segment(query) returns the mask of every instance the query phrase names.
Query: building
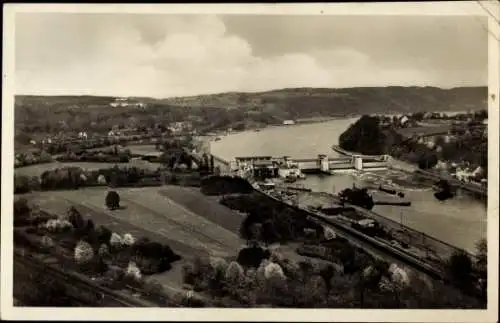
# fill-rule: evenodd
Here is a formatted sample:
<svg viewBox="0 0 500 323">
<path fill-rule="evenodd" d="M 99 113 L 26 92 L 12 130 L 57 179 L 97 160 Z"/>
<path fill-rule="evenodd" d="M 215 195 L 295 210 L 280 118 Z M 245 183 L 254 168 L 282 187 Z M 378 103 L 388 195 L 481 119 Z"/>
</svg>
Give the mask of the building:
<svg viewBox="0 0 500 323">
<path fill-rule="evenodd" d="M 236 157 L 235 159 L 237 168 L 240 172 L 245 173 L 251 173 L 254 177 L 261 178 L 266 178 L 277 177 L 279 168 L 277 162 L 273 160 L 273 156 L 252 156 L 250 157 Z"/>
<path fill-rule="evenodd" d="M 403 125 L 403 127 L 408 125 L 409 121 L 409 118 L 405 115 L 403 115 L 403 116 L 399 118 L 399 122 L 402 127 Z"/>
<path fill-rule="evenodd" d="M 284 120 L 283 123 L 283 125 L 294 125 L 295 123 L 295 121 L 293 120 Z"/>
</svg>

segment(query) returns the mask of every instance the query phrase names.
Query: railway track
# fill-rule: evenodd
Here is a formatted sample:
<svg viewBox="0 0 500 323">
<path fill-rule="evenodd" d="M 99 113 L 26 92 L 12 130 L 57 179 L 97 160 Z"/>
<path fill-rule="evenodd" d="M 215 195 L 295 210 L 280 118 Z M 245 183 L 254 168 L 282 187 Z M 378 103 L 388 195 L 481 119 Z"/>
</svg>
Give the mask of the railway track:
<svg viewBox="0 0 500 323">
<path fill-rule="evenodd" d="M 308 217 L 318 223 L 326 225 L 332 228 L 337 233 L 350 241 L 354 244 L 368 251 L 374 255 L 408 266 L 439 280 L 445 279 L 445 277 L 440 270 L 416 257 L 403 251 L 401 251 L 383 242 L 373 238 L 338 221 L 332 218 L 320 215 L 296 206 L 286 203 L 258 189 L 257 191 L 267 196 L 280 203 L 284 203 L 292 207 L 308 213 Z"/>
<path fill-rule="evenodd" d="M 82 306 L 103 307 L 148 307 L 152 305 L 138 299 L 135 300 L 119 294 L 111 290 L 93 283 L 89 280 L 75 274 L 67 273 L 51 265 L 42 263 L 41 261 L 29 256 L 23 255 L 18 251 L 14 251 L 14 262 L 27 270 L 42 273 L 65 283 L 68 289 L 68 297 L 76 303 Z"/>
</svg>

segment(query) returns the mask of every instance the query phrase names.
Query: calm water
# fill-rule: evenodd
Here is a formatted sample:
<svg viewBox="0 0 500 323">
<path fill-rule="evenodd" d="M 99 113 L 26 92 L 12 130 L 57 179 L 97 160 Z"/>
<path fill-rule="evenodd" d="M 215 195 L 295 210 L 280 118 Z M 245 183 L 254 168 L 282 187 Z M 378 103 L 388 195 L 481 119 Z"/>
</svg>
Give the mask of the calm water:
<svg viewBox="0 0 500 323">
<path fill-rule="evenodd" d="M 402 212 L 404 224 L 456 246 L 474 253 L 476 241 L 486 236 L 486 205 L 466 195 L 458 196 L 451 200 L 442 202 L 435 199 L 431 188 L 419 188 L 406 185 L 398 188 L 404 191 L 407 198 L 412 201 L 412 207 L 376 206 L 374 211 L 396 221 L 400 221 Z M 331 145 L 338 143 L 338 137 L 351 124 L 355 122 L 356 118 L 329 121 L 322 123 L 300 125 L 287 127 L 283 126 L 265 129 L 258 132 L 251 131 L 238 133 L 223 137 L 218 141 L 211 143 L 211 150 L 213 154 L 229 160 L 237 156 L 268 155 L 279 157 L 285 155 L 298 158 L 314 157 L 318 154 L 326 154 L 330 156 L 339 156 L 336 152 L 332 151 Z M 317 191 L 337 192 L 356 183 L 360 186 L 369 183 L 393 185 L 392 180 L 401 180 L 409 175 L 391 171 L 382 172 L 350 173 L 328 176 L 314 176 L 310 175 L 302 182 L 305 186 Z M 376 201 L 385 197 L 375 196 Z"/>
</svg>

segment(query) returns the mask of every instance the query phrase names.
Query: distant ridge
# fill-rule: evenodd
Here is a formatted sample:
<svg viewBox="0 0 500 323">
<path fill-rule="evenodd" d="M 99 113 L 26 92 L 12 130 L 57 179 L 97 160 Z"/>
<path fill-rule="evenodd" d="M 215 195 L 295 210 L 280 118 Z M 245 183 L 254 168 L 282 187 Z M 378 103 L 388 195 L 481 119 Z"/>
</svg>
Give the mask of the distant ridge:
<svg viewBox="0 0 500 323">
<path fill-rule="evenodd" d="M 301 118 L 325 116 L 379 113 L 409 113 L 419 111 L 454 111 L 487 109 L 487 87 L 459 87 L 444 89 L 435 87 L 401 86 L 381 87 L 322 88 L 288 88 L 257 92 L 231 92 L 160 99 L 143 97 L 127 97 L 132 101 L 140 101 L 148 104 L 189 107 L 202 107 L 232 109 L 240 109 L 247 112 L 263 112 L 272 113 L 285 118 Z M 75 96 L 54 96 L 16 95 L 16 104 L 39 104 L 44 101 L 46 105 L 70 105 L 102 107 L 114 101 L 118 97 L 81 95 Z"/>
</svg>

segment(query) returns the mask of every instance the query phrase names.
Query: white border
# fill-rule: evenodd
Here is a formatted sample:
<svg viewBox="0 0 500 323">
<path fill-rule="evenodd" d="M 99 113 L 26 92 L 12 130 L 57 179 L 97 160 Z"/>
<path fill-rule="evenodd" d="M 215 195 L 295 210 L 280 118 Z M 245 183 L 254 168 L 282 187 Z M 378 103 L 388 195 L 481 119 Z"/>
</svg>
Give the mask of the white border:
<svg viewBox="0 0 500 323">
<path fill-rule="evenodd" d="M 307 14 L 318 15 L 322 14 L 339 15 L 477 15 L 486 16 L 487 12 L 475 1 L 458 2 L 374 3 L 320 4 L 316 3 L 288 4 L 210 4 L 206 5 L 178 4 L 10 4 L 4 5 L 3 65 L 2 138 L 2 156 L 1 279 L 1 315 L 3 319 L 46 320 L 70 320 L 78 318 L 84 320 L 117 320 L 130 321 L 134 320 L 223 321 L 302 321 L 327 322 L 332 321 L 347 322 L 351 321 L 382 322 L 386 321 L 399 322 L 492 322 L 498 321 L 498 231 L 499 223 L 498 184 L 499 146 L 499 103 L 499 51 L 500 27 L 497 21 L 490 17 L 489 22 L 489 94 L 495 93 L 495 100 L 489 97 L 489 139 L 488 236 L 488 278 L 489 282 L 488 295 L 488 310 L 341 310 L 317 309 L 313 310 L 295 309 L 132 309 L 77 308 L 73 309 L 25 308 L 13 308 L 12 303 L 12 248 L 13 234 L 11 229 L 13 224 L 12 214 L 13 196 L 13 115 L 15 83 L 14 78 L 14 16 L 16 12 L 156 13 L 187 14 L 275 14 L 286 15 Z M 498 1 L 484 1 L 483 5 L 499 19 L 500 15 L 500 6 Z"/>
</svg>

